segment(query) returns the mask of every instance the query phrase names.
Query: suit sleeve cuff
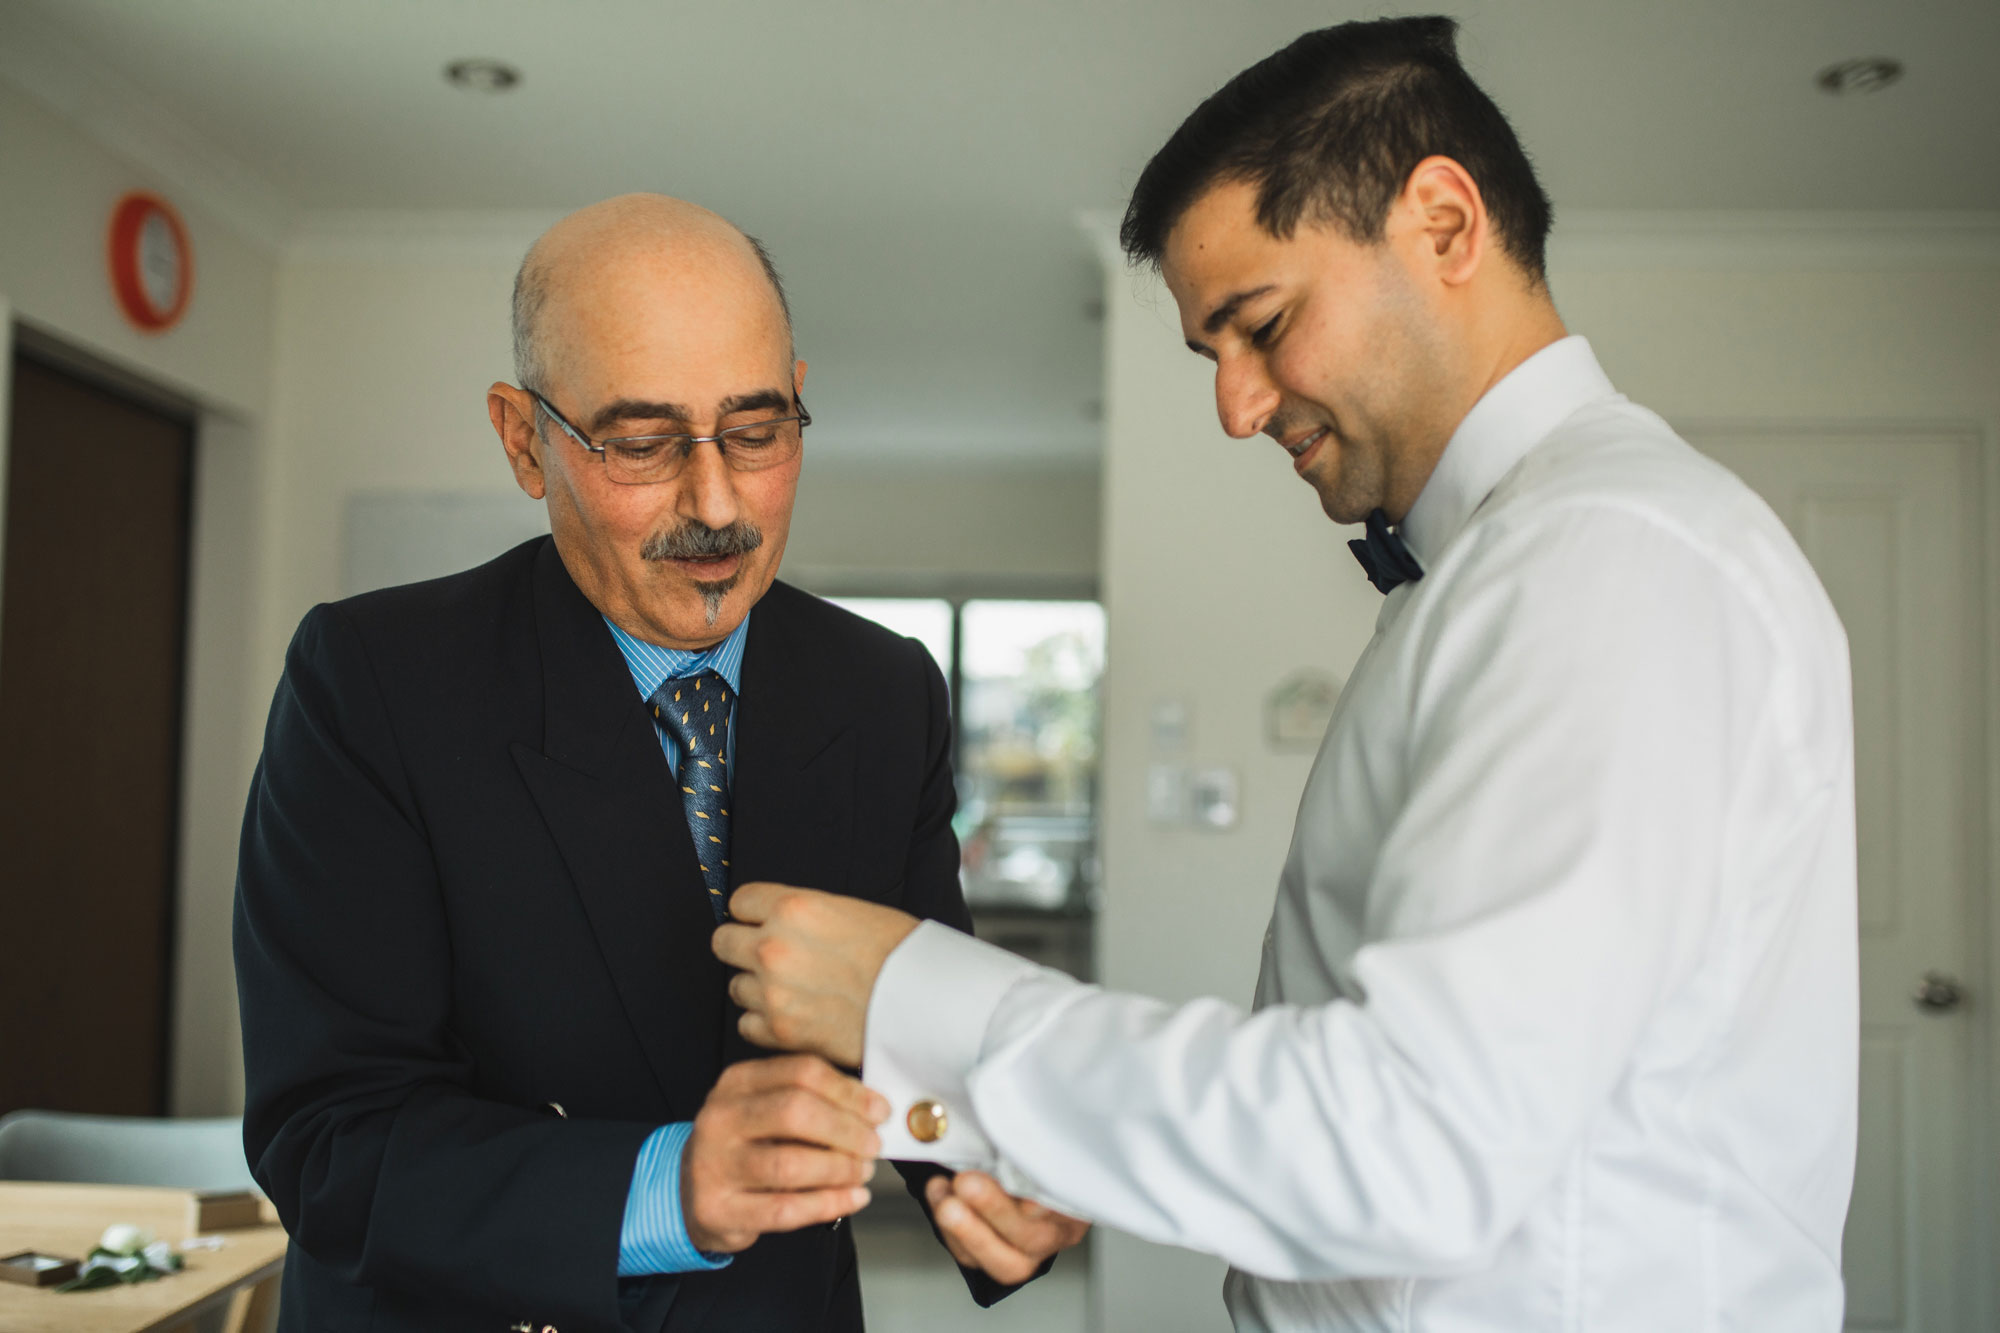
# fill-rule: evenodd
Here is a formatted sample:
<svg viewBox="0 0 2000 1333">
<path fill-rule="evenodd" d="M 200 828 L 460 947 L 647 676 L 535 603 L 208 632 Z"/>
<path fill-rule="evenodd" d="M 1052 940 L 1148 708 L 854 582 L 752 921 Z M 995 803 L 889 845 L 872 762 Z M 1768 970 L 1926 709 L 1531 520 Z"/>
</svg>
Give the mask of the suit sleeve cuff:
<svg viewBox="0 0 2000 1333">
<path fill-rule="evenodd" d="M 890 1101 L 891 1117 L 881 1128 L 884 1156 L 893 1160 L 932 1162 L 959 1170 L 995 1171 L 999 1160 L 978 1121 L 965 1082 L 979 1058 L 989 1021 L 1009 988 L 1040 971 L 1034 964 L 936 922 L 923 921 L 886 959 L 870 998 L 864 1045 L 863 1080 Z M 946 1131 L 931 1142 L 918 1141 L 908 1124 L 910 1107 L 925 1102 L 941 1103 L 946 1111 Z"/>
<path fill-rule="evenodd" d="M 693 1126 L 685 1121 L 657 1128 L 643 1143 L 636 1161 L 621 1231 L 618 1276 L 625 1277 L 719 1269 L 730 1263 L 730 1256 L 710 1256 L 696 1248 L 689 1237 L 682 1205 L 680 1180 L 682 1160 Z"/>
</svg>

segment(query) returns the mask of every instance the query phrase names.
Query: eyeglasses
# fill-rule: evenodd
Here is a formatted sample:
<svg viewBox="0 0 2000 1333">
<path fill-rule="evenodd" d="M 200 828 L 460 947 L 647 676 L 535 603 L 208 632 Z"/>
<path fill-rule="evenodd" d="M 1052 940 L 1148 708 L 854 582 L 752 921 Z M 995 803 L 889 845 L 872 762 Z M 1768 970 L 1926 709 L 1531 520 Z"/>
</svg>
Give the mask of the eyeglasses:
<svg viewBox="0 0 2000 1333">
<path fill-rule="evenodd" d="M 793 398 L 794 415 L 751 422 L 719 430 L 714 435 L 668 434 L 615 437 L 596 442 L 573 425 L 537 391 L 528 389 L 541 411 L 586 451 L 599 455 L 605 463 L 608 478 L 615 483 L 636 485 L 669 482 L 681 474 L 698 444 L 715 442 L 725 462 L 732 470 L 750 472 L 784 465 L 799 456 L 804 428 L 812 421 L 800 398 Z"/>
</svg>

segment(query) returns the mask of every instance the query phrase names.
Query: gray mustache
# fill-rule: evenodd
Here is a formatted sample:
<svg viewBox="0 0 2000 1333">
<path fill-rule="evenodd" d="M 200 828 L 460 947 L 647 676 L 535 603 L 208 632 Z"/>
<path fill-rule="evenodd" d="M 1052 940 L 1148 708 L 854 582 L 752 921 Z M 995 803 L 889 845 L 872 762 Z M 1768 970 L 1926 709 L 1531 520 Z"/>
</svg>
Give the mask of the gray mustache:
<svg viewBox="0 0 2000 1333">
<path fill-rule="evenodd" d="M 671 530 L 654 534 L 645 541 L 640 552 L 642 559 L 653 561 L 711 558 L 745 555 L 759 548 L 764 540 L 761 531 L 753 522 L 739 521 L 720 528 L 712 528 L 695 521 L 689 521 Z"/>
</svg>

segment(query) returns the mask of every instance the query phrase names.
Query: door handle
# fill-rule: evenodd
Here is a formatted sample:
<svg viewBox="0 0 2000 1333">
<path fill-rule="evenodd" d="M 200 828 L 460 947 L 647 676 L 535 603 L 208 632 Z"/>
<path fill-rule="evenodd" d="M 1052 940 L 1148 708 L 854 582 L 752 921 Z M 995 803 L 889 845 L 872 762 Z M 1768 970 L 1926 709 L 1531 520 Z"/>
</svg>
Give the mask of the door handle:
<svg viewBox="0 0 2000 1333">
<path fill-rule="evenodd" d="M 1926 1013 L 1937 1014 L 1949 1013 L 1959 1008 L 1963 1001 L 1963 992 L 1957 980 L 1936 970 L 1926 973 L 1912 997 L 1918 1008 Z"/>
</svg>

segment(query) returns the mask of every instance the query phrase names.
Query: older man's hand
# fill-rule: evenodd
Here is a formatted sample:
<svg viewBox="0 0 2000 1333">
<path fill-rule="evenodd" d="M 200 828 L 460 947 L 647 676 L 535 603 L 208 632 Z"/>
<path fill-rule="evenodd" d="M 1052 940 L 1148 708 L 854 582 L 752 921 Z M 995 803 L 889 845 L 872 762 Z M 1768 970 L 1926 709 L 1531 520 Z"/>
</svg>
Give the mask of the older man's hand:
<svg viewBox="0 0 2000 1333">
<path fill-rule="evenodd" d="M 1004 1285 L 1016 1285 L 1034 1277 L 1048 1257 L 1081 1241 L 1091 1224 L 1008 1194 L 990 1175 L 969 1171 L 950 1177 L 938 1175 L 926 1183 L 926 1196 L 948 1249 L 959 1264 L 980 1269 Z"/>
<path fill-rule="evenodd" d="M 732 920 L 715 931 L 713 950 L 722 961 L 741 970 L 730 982 L 730 995 L 745 1011 L 738 1028 L 748 1041 L 770 1048 L 816 1053 L 840 1065 L 857 1069 L 862 1061 L 867 1011 L 874 983 L 887 956 L 918 924 L 909 914 L 854 898 L 770 883 L 750 883 L 739 888 L 728 902 Z"/>
<path fill-rule="evenodd" d="M 726 1069 L 695 1118 L 681 1167 L 682 1206 L 690 1240 L 705 1253 L 735 1253 L 766 1233 L 788 1231 L 846 1216 L 870 1202 L 866 1185 L 882 1147 L 876 1128 L 889 1114 L 888 1104 L 877 1094 L 815 1057 L 796 1056 L 739 1062 Z"/>
</svg>

